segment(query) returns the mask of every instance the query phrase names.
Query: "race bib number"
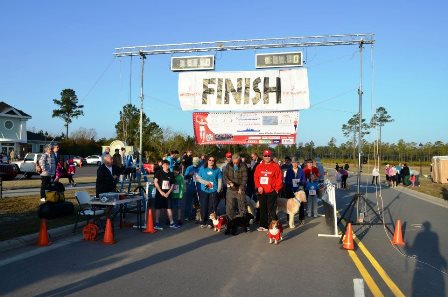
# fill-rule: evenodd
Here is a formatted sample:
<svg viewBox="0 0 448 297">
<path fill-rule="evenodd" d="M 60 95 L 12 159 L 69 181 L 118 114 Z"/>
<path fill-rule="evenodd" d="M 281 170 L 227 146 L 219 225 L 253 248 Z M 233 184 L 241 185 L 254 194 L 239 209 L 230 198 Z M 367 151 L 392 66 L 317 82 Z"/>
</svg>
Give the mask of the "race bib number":
<svg viewBox="0 0 448 297">
<path fill-rule="evenodd" d="M 299 179 L 292 179 L 292 183 L 293 187 L 298 187 L 299 185 Z"/>
<path fill-rule="evenodd" d="M 166 180 L 163 180 L 162 183 L 162 190 L 169 190 L 170 188 L 170 182 Z"/>
<path fill-rule="evenodd" d="M 173 193 L 178 194 L 179 192 L 179 185 L 174 185 L 173 189 Z"/>
<path fill-rule="evenodd" d="M 312 189 L 313 190 L 309 190 L 309 195 L 312 196 L 316 196 L 316 190 Z"/>
<path fill-rule="evenodd" d="M 267 185 L 269 181 L 269 177 L 260 177 L 260 184 L 263 185 Z"/>
</svg>

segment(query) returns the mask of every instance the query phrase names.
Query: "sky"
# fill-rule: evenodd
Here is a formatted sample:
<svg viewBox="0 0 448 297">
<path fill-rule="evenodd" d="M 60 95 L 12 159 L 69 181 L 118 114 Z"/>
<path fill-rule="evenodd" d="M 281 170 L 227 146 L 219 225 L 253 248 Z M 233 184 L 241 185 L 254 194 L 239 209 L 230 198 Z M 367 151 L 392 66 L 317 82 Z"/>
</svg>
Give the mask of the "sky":
<svg viewBox="0 0 448 297">
<path fill-rule="evenodd" d="M 392 143 L 402 139 L 409 142 L 423 143 L 439 141 L 448 142 L 447 123 L 448 97 L 446 87 L 448 83 L 448 69 L 446 29 L 448 24 L 445 14 L 448 3 L 442 0 L 432 1 L 424 5 L 419 1 L 316 1 L 281 0 L 219 1 L 72 1 L 1 1 L 0 9 L 0 100 L 26 112 L 33 117 L 27 122 L 28 130 L 43 131 L 58 135 L 65 131 L 62 119 L 50 117 L 57 107 L 53 102 L 65 88 L 74 88 L 85 115 L 73 120 L 68 132 L 82 128 L 95 129 L 99 137 L 113 138 L 122 106 L 130 102 L 136 106 L 140 106 L 140 61 L 136 58 L 113 58 L 115 47 L 173 43 L 260 38 L 362 33 L 375 33 L 375 44 L 365 46 L 363 52 L 363 117 L 369 120 L 375 108 L 383 105 L 395 121 L 386 125 L 382 131 L 382 141 Z M 347 46 L 302 48 L 308 73 L 311 108 L 300 112 L 297 143 L 313 142 L 317 145 L 326 145 L 333 136 L 339 145 L 347 141 L 342 134 L 341 128 L 358 109 L 358 88 L 360 81 L 360 56 L 358 46 Z M 178 73 L 170 72 L 170 55 L 149 56 L 145 63 L 144 86 L 144 112 L 161 127 L 193 135 L 192 112 L 182 111 L 177 96 Z M 254 55 L 263 51 L 216 52 L 216 71 L 254 71 Z M 379 136 L 373 132 L 366 139 L 371 142 Z M 290 48 L 277 51 L 295 50 Z"/>
</svg>

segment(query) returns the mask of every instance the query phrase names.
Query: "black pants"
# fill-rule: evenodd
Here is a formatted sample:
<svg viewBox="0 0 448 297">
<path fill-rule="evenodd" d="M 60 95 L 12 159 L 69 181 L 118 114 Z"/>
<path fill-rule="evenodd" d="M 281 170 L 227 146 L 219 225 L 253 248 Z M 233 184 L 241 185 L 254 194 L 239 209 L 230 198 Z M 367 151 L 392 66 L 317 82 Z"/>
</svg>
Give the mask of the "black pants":
<svg viewBox="0 0 448 297">
<path fill-rule="evenodd" d="M 277 217 L 276 213 L 277 205 L 277 196 L 278 196 L 276 192 L 270 192 L 272 193 L 258 195 L 260 210 L 259 208 L 260 216 L 260 226 L 265 228 L 269 228 L 269 224 L 274 218 L 276 221 Z"/>
<path fill-rule="evenodd" d="M 218 201 L 218 193 L 216 192 L 209 193 L 202 191 L 201 190 L 199 194 L 200 204 L 200 213 L 201 211 L 202 224 L 207 224 L 212 225 L 212 223 L 209 217 L 210 213 L 215 212 L 216 212 Z"/>
<path fill-rule="evenodd" d="M 373 176 L 372 179 L 372 184 L 374 184 L 378 185 L 378 176 Z"/>
<path fill-rule="evenodd" d="M 51 182 L 51 176 L 41 176 L 41 187 L 40 192 L 41 198 L 42 198 L 46 197 L 45 192 L 49 187 Z"/>
<path fill-rule="evenodd" d="M 346 182 L 348 177 L 347 175 L 342 175 L 341 180 L 341 188 L 347 188 Z"/>
</svg>

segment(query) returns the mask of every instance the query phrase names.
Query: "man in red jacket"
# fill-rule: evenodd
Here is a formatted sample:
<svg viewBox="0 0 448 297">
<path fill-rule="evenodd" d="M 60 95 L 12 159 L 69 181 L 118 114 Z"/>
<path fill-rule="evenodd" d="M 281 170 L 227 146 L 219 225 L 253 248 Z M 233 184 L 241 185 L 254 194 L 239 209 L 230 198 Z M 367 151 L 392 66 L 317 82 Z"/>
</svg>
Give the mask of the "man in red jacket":
<svg viewBox="0 0 448 297">
<path fill-rule="evenodd" d="M 273 219 L 277 219 L 276 211 L 277 205 L 277 199 L 279 191 L 282 189 L 282 175 L 280 167 L 277 163 L 273 162 L 271 158 L 271 150 L 263 150 L 263 160 L 256 168 L 254 175 L 254 179 L 255 187 L 257 190 L 259 202 L 260 220 L 260 226 L 257 231 L 267 231 L 269 224 Z"/>
</svg>

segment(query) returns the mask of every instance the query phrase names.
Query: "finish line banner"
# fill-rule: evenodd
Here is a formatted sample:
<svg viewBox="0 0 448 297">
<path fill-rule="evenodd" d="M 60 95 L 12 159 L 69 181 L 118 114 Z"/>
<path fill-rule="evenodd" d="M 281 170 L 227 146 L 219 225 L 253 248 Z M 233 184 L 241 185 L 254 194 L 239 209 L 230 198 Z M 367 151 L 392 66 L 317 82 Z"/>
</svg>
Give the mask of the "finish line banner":
<svg viewBox="0 0 448 297">
<path fill-rule="evenodd" d="M 258 111 L 271 110 L 275 111 L 308 109 L 310 106 L 307 71 L 306 67 L 298 69 L 232 72 L 187 72 L 179 74 L 178 89 L 179 100 L 182 110 L 237 111 Z"/>
<path fill-rule="evenodd" d="M 296 142 L 296 132 L 299 120 L 299 114 L 296 110 L 286 112 L 247 112 L 223 113 L 193 112 L 193 120 L 195 139 L 198 144 L 278 144 L 291 145 Z"/>
</svg>

